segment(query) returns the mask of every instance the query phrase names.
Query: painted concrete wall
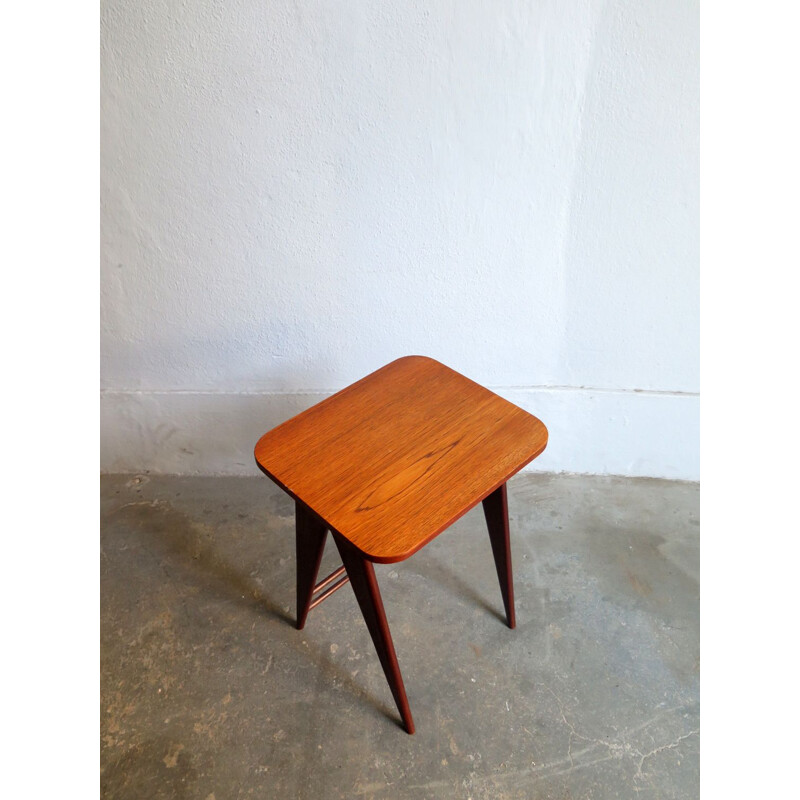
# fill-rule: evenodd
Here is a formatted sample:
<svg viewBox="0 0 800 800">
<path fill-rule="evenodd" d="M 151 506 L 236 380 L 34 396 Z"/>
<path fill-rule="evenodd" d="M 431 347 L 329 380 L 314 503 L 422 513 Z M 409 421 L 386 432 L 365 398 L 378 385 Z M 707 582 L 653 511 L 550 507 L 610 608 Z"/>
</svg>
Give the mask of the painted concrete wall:
<svg viewBox="0 0 800 800">
<path fill-rule="evenodd" d="M 253 473 L 252 445 L 267 428 L 398 356 L 417 353 L 435 357 L 541 417 L 551 430 L 550 447 L 532 468 L 698 479 L 698 0 L 651 4 L 624 0 L 336 2 L 321 0 L 223 0 L 188 5 L 162 0 L 105 0 L 102 15 L 102 465 L 105 470 Z"/>
</svg>

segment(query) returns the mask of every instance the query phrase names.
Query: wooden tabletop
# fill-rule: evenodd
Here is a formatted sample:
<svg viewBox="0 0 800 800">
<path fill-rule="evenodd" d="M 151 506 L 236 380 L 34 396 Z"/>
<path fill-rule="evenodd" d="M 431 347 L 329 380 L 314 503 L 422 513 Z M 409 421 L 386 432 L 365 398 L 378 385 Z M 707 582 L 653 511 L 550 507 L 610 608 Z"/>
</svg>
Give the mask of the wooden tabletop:
<svg viewBox="0 0 800 800">
<path fill-rule="evenodd" d="M 411 355 L 390 363 L 263 435 L 255 447 L 255 458 L 261 469 L 281 487 L 315 511 L 329 526 L 350 541 L 368 560 L 388 564 L 410 556 L 546 449 L 548 434 L 542 421 L 433 359 Z"/>
</svg>

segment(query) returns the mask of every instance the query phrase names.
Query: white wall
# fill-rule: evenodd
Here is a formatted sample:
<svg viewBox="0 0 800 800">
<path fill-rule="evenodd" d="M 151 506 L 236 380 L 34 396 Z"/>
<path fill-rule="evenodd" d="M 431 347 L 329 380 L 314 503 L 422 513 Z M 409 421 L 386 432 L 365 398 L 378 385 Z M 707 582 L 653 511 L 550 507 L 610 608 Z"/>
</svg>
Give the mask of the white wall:
<svg viewBox="0 0 800 800">
<path fill-rule="evenodd" d="M 623 0 L 334 2 L 330 0 L 228 0 L 189 5 L 161 0 L 105 0 L 102 16 L 102 467 L 112 471 L 256 473 L 251 450 L 259 434 L 297 411 L 402 354 L 429 354 L 540 416 L 550 429 L 550 446 L 532 468 L 698 479 L 698 0 L 652 3 Z"/>
</svg>

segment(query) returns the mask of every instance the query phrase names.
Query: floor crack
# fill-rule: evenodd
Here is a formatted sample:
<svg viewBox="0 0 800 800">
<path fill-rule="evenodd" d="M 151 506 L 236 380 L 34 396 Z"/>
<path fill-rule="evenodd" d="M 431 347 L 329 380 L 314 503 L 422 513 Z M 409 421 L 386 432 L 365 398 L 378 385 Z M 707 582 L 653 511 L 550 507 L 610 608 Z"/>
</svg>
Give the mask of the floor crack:
<svg viewBox="0 0 800 800">
<path fill-rule="evenodd" d="M 642 767 L 645 760 L 663 751 L 677 747 L 681 742 L 691 737 L 691 736 L 699 734 L 699 729 L 695 729 L 680 736 L 672 742 L 662 745 L 644 754 L 639 753 L 640 759 L 635 777 L 643 777 L 642 772 Z"/>
</svg>

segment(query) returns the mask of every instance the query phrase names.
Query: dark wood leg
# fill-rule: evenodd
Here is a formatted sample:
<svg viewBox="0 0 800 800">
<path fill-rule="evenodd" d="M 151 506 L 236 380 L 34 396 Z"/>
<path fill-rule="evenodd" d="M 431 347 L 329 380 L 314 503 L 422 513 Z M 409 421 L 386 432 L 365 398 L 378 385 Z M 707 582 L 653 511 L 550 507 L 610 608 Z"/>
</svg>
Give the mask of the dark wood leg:
<svg viewBox="0 0 800 800">
<path fill-rule="evenodd" d="M 345 540 L 337 534 L 333 533 L 334 540 L 339 551 L 361 610 L 384 670 L 388 682 L 406 730 L 409 734 L 413 734 L 415 729 L 392 639 L 389 629 L 373 565 L 370 561 L 366 560 Z"/>
<path fill-rule="evenodd" d="M 327 529 L 323 522 L 303 504 L 296 500 L 296 550 L 297 572 L 297 621 L 296 626 L 298 630 L 304 627 L 311 603 L 315 585 L 324 549 L 327 533 Z"/>
<path fill-rule="evenodd" d="M 509 531 L 506 484 L 504 484 L 483 500 L 483 508 L 487 523 L 494 558 L 509 627 L 513 629 L 516 625 L 514 603 L 513 580 Z"/>
</svg>

